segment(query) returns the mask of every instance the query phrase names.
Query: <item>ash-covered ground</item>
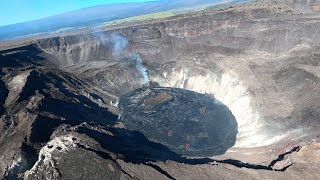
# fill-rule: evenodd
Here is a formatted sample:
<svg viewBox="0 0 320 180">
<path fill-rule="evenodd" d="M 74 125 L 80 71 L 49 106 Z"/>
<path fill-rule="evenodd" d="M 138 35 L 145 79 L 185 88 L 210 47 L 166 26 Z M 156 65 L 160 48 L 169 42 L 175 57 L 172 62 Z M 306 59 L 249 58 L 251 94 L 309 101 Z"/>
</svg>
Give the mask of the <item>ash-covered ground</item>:
<svg viewBox="0 0 320 180">
<path fill-rule="evenodd" d="M 53 37 L 40 37 L 33 40 L 2 45 L 4 49 L 0 51 L 0 179 L 298 179 L 319 179 L 320 91 L 320 26 L 319 1 L 294 1 L 260 0 L 255 2 L 217 9 L 210 9 L 172 18 L 139 23 L 124 27 L 115 27 L 111 30 L 103 29 L 98 32 L 85 32 Z M 213 148 L 217 144 L 210 140 L 203 144 L 193 144 L 192 138 L 203 137 L 222 139 L 227 136 L 228 129 L 233 140 L 213 156 L 191 158 L 183 156 L 196 149 Z M 123 106 L 150 81 L 159 83 L 166 93 L 153 87 L 151 92 L 159 95 L 144 97 L 140 104 L 118 109 L 118 105 Z M 212 123 L 223 120 L 207 114 L 215 112 L 215 108 L 199 108 L 204 102 L 206 107 L 215 107 L 214 99 L 222 103 L 228 120 L 230 124 L 215 131 L 209 131 L 210 126 L 217 127 Z M 172 116 L 180 129 L 165 129 L 173 126 L 156 123 L 165 121 L 155 116 L 166 117 Z M 202 100 L 198 102 L 186 99 L 176 107 L 172 104 L 186 97 L 196 97 Z M 190 121 L 200 126 L 193 131 L 184 131 Z M 141 119 L 155 123 L 148 127 L 138 124 Z M 175 131 L 180 135 L 177 141 L 170 141 L 174 137 Z M 197 104 L 189 107 L 187 103 Z M 197 156 L 195 152 L 188 155 Z M 169 103 L 163 107 L 161 103 Z"/>
</svg>

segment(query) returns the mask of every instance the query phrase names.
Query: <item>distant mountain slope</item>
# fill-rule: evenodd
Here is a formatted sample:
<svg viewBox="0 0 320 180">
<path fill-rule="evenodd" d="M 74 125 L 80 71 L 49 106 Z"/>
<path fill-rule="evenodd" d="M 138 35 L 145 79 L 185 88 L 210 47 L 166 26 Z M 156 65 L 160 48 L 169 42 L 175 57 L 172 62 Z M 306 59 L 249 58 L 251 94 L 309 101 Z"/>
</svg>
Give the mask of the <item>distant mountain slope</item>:
<svg viewBox="0 0 320 180">
<path fill-rule="evenodd" d="M 64 13 L 59 15 L 49 17 L 33 21 L 4 26 L 0 27 L 0 40 L 6 40 L 21 36 L 42 32 L 50 32 L 65 28 L 88 27 L 96 25 L 101 23 L 124 18 L 151 13 L 170 10 L 177 9 L 189 8 L 193 8 L 199 6 L 211 5 L 219 3 L 231 2 L 232 1 L 220 0 L 161 0 L 158 1 L 139 3 L 114 4 L 110 5 L 103 5 L 86 8 Z M 244 1 L 242 0 L 232 0 L 235 1 Z"/>
</svg>

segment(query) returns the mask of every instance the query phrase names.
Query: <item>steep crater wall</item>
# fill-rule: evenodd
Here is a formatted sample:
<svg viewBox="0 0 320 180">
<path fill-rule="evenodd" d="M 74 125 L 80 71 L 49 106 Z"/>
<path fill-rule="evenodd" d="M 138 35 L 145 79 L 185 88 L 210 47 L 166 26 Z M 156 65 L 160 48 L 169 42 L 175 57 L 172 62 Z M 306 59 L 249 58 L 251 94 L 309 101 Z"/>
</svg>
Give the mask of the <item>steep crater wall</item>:
<svg viewBox="0 0 320 180">
<path fill-rule="evenodd" d="M 134 65 L 126 60 L 118 57 L 114 52 L 118 42 L 112 39 L 113 34 L 129 41 L 123 50 L 127 53 L 135 53 L 140 56 L 151 80 L 157 82 L 162 86 L 183 88 L 201 93 L 210 94 L 228 106 L 237 120 L 239 127 L 235 148 L 255 148 L 278 144 L 298 141 L 302 138 L 311 138 L 318 132 L 317 125 L 313 126 L 319 117 L 318 106 L 319 98 L 313 96 L 319 92 L 319 66 L 318 62 L 319 54 L 314 53 L 319 49 L 320 22 L 318 17 L 299 16 L 290 16 L 285 13 L 280 13 L 279 17 L 271 15 L 273 11 L 269 9 L 251 9 L 244 11 L 231 10 L 227 11 L 151 24 L 140 25 L 109 31 L 105 31 L 84 35 L 78 35 L 45 39 L 36 42 L 37 46 L 45 52 L 47 59 L 63 69 L 79 76 L 98 89 L 116 99 L 127 92 L 142 86 L 143 78 Z M 312 118 L 305 119 L 306 114 L 313 114 Z"/>
</svg>

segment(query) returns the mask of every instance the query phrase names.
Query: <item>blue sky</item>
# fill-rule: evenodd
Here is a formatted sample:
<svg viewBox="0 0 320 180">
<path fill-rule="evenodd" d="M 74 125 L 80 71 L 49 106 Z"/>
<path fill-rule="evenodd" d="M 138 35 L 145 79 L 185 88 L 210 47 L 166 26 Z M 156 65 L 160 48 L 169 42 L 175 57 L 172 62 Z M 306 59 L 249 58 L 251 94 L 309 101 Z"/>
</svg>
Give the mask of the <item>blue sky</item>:
<svg viewBox="0 0 320 180">
<path fill-rule="evenodd" d="M 87 7 L 104 4 L 121 3 L 135 2 L 139 2 L 152 1 L 150 0 L 0 0 L 0 8 L 1 6 L 0 15 L 0 26 L 22 22 L 33 20 L 62 13 L 65 12 L 82 8 Z"/>
</svg>

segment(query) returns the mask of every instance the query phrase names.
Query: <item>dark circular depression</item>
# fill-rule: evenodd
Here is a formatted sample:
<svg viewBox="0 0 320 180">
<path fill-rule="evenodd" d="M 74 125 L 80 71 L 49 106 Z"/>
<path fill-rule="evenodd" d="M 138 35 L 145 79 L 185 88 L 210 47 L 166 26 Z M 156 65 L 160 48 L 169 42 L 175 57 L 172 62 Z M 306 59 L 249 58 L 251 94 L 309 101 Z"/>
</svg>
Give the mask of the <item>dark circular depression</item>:
<svg viewBox="0 0 320 180">
<path fill-rule="evenodd" d="M 120 97 L 119 104 L 120 121 L 127 129 L 141 132 L 151 141 L 159 143 L 166 146 L 172 151 L 180 155 L 198 157 L 221 155 L 234 145 L 236 141 L 236 137 L 238 130 L 238 126 L 235 118 L 227 106 L 226 106 L 211 96 L 183 89 L 158 87 L 144 87 L 127 93 Z"/>
</svg>

